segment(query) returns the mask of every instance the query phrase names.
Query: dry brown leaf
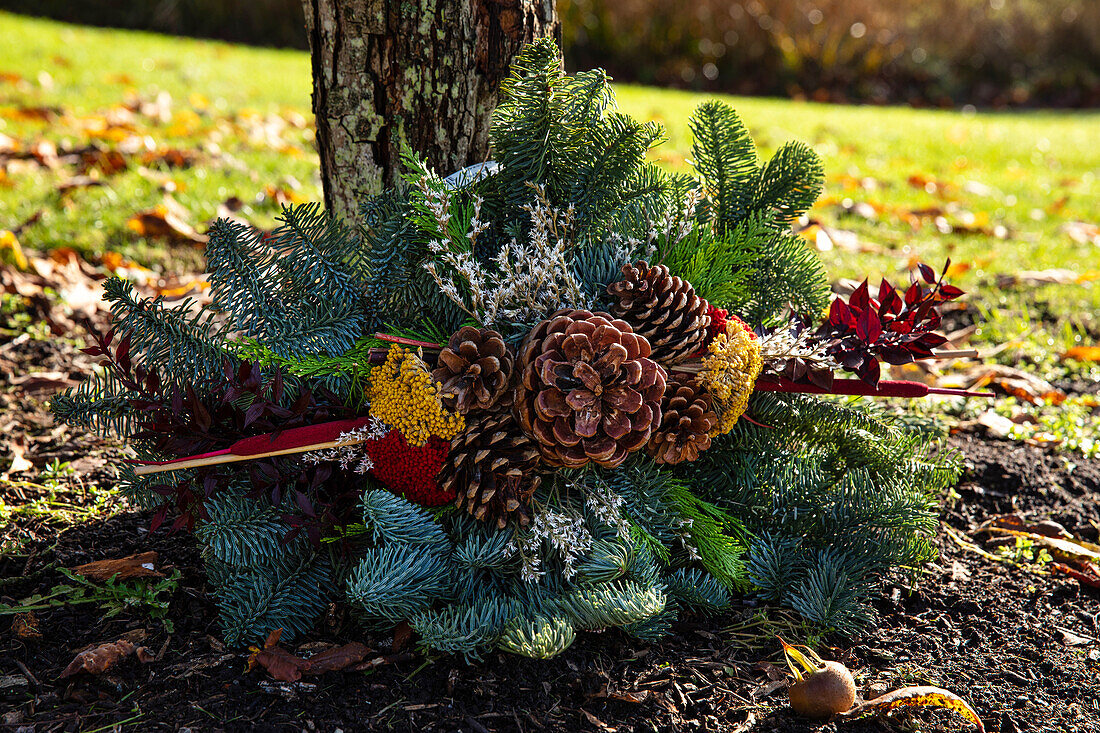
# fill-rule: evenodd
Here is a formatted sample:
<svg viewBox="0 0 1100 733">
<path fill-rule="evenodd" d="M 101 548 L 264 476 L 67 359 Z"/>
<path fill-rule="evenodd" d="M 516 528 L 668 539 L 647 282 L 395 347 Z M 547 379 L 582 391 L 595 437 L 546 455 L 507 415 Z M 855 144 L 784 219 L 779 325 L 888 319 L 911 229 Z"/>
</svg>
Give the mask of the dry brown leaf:
<svg viewBox="0 0 1100 733">
<path fill-rule="evenodd" d="M 97 170 L 108 176 L 114 175 L 127 169 L 128 164 L 126 157 L 117 150 L 93 148 L 82 152 L 79 170 L 81 174 L 86 174 L 92 171 Z"/>
<path fill-rule="evenodd" d="M 176 212 L 169 209 L 167 205 L 162 204 L 150 210 L 136 214 L 127 221 L 128 228 L 142 236 L 151 238 L 162 237 L 178 241 L 198 243 L 205 243 L 209 240 L 205 235 L 201 235 Z"/>
<path fill-rule="evenodd" d="M 121 660 L 131 655 L 136 656 L 140 662 L 147 663 L 153 660 L 153 655 L 146 647 L 137 646 L 123 638 L 115 642 L 102 644 L 93 648 L 79 653 L 59 676 L 60 680 L 84 671 L 94 675 L 102 674 Z"/>
<path fill-rule="evenodd" d="M 20 387 L 23 393 L 34 393 L 44 391 L 56 391 L 74 386 L 76 382 L 68 377 L 67 373 L 57 372 L 37 372 L 11 377 L 8 381 L 10 385 Z"/>
<path fill-rule="evenodd" d="M 120 558 L 96 561 L 71 568 L 72 572 L 96 581 L 105 581 L 117 575 L 118 579 L 122 580 L 134 578 L 165 577 L 154 568 L 158 558 L 156 551 L 151 551 Z"/>
<path fill-rule="evenodd" d="M 265 669 L 275 680 L 286 682 L 295 682 L 301 679 L 304 660 L 300 659 L 278 645 L 283 628 L 272 630 L 265 641 L 263 648 L 250 647 L 252 653 L 248 660 L 248 672 L 260 666 Z"/>
<path fill-rule="evenodd" d="M 407 621 L 403 621 L 395 627 L 391 647 L 391 653 L 395 653 L 403 650 L 411 638 L 412 634 L 412 629 L 410 625 Z"/>
<path fill-rule="evenodd" d="M 1066 394 L 1045 380 L 1021 369 L 999 364 L 979 364 L 961 373 L 962 383 L 968 390 L 988 386 L 1032 404 L 1048 401 L 1056 405 L 1061 404 L 1066 398 Z"/>
<path fill-rule="evenodd" d="M 953 710 L 975 725 L 979 733 L 984 733 L 984 726 L 980 718 L 970 705 L 957 695 L 941 688 L 929 686 L 914 686 L 899 689 L 857 705 L 847 712 L 839 714 L 839 717 L 848 718 L 860 717 L 864 715 L 885 713 L 908 707 L 941 707 Z"/>
<path fill-rule="evenodd" d="M 33 611 L 29 612 L 21 613 L 15 615 L 12 620 L 12 633 L 19 638 L 27 640 L 34 640 L 43 638 L 38 626 L 37 619 Z"/>
<path fill-rule="evenodd" d="M 281 628 L 271 632 L 262 648 L 252 647 L 248 663 L 248 671 L 261 667 L 267 671 L 273 679 L 284 682 L 296 682 L 304 675 L 318 675 L 333 671 L 339 671 L 360 663 L 371 651 L 368 647 L 358 642 L 353 642 L 317 653 L 307 659 L 300 658 L 278 645 L 282 632 Z"/>
<path fill-rule="evenodd" d="M 351 642 L 347 644 L 323 651 L 306 659 L 303 673 L 310 675 L 318 675 L 333 671 L 339 671 L 359 663 L 370 653 L 371 649 L 362 643 L 356 642 Z"/>
<path fill-rule="evenodd" d="M 1056 562 L 1051 564 L 1052 571 L 1058 572 L 1074 579 L 1084 585 L 1095 588 L 1100 588 L 1100 566 L 1092 563 L 1088 563 L 1081 569 L 1075 568 L 1063 563 Z"/>
</svg>

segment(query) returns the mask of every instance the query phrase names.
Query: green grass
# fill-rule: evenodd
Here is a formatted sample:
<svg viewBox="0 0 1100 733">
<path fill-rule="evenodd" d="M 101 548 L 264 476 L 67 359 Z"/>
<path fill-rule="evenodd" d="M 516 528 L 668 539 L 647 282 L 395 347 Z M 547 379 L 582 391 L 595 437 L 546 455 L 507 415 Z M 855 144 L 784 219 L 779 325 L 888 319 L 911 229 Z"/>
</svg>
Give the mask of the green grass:
<svg viewBox="0 0 1100 733">
<path fill-rule="evenodd" d="M 948 256 L 968 269 L 956 278 L 987 316 L 977 341 L 997 342 L 1037 327 L 1032 339 L 1055 351 L 1078 342 L 1094 343 L 1100 331 L 1100 282 L 1003 289 L 993 285 L 994 275 L 1063 267 L 1083 274 L 1100 270 L 1100 246 L 1075 243 L 1061 228 L 1068 221 L 1100 222 L 1100 145 L 1096 144 L 1100 113 L 980 113 L 845 106 L 731 97 L 766 155 L 788 139 L 805 139 L 822 155 L 828 177 L 825 195 L 811 215 L 826 225 L 854 232 L 872 252 L 829 251 L 822 254 L 834 277 L 905 278 L 911 259 L 938 263 Z M 165 124 L 138 114 L 133 129 L 118 134 L 148 135 L 158 148 L 203 149 L 198 164 L 187 169 L 152 166 L 150 171 L 129 170 L 104 179 L 107 186 L 70 191 L 63 202 L 55 191 L 59 172 L 28 166 L 0 178 L 0 228 L 11 228 L 43 209 L 43 217 L 20 236 L 24 246 L 38 250 L 67 245 L 92 254 L 115 248 L 148 261 L 163 260 L 163 244 L 146 242 L 125 225 L 129 216 L 160 203 L 167 185 L 201 232 L 221 203 L 235 196 L 247 205 L 239 214 L 267 227 L 279 208 L 264 188 L 292 189 L 302 201 L 321 197 L 311 127 L 281 129 L 278 141 L 246 137 L 257 130 L 256 120 L 309 119 L 310 65 L 305 53 L 258 49 L 132 32 L 83 28 L 0 13 L 0 35 L 6 42 L 0 61 L 0 132 L 27 148 L 40 138 L 77 148 L 90 138 L 86 128 L 131 97 L 153 101 L 162 90 L 172 96 L 171 117 Z M 670 140 L 653 152 L 656 160 L 672 168 L 686 167 L 690 153 L 689 116 L 703 96 L 686 92 L 620 85 L 620 107 L 631 115 L 664 123 Z M 26 119 L 17 110 L 33 107 L 58 107 L 60 115 L 49 121 Z M 912 218 L 912 211 L 937 208 L 956 231 L 942 234 L 931 216 Z M 873 205 L 880 212 L 871 220 L 844 212 L 843 201 Z M 1008 238 L 993 236 L 996 227 L 1004 227 Z M 969 222 L 975 232 L 957 231 Z"/>
</svg>

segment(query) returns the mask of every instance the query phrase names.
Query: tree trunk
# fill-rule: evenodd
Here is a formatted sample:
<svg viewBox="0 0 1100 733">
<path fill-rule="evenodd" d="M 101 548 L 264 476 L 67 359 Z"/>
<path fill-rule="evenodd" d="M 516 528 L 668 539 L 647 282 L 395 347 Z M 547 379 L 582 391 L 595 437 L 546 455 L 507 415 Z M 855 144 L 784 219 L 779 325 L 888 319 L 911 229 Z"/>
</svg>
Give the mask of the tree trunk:
<svg viewBox="0 0 1100 733">
<path fill-rule="evenodd" d="M 346 218 L 353 217 L 362 198 L 396 182 L 400 169 L 400 141 L 402 137 L 442 175 L 487 158 L 489 118 L 497 102 L 499 85 L 519 49 L 534 38 L 560 32 L 553 0 L 303 0 L 312 55 L 313 99 L 326 209 Z"/>
</svg>

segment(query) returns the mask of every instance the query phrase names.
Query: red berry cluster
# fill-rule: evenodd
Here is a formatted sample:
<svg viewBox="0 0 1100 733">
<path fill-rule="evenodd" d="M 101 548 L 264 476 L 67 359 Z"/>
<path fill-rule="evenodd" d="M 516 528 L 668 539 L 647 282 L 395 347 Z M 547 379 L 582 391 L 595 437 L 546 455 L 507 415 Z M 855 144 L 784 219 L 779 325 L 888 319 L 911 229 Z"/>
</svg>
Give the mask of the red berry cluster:
<svg viewBox="0 0 1100 733">
<path fill-rule="evenodd" d="M 455 492 L 446 492 L 439 485 L 436 478 L 449 451 L 450 442 L 437 436 L 431 436 L 423 447 L 411 446 L 399 431 L 391 430 L 380 439 L 365 442 L 364 446 L 373 463 L 372 474 L 383 484 L 392 491 L 414 503 L 424 506 L 439 506 L 455 501 Z"/>
<path fill-rule="evenodd" d="M 726 332 L 727 326 L 730 321 L 739 323 L 749 335 L 750 339 L 756 340 L 757 337 L 753 329 L 736 315 L 730 315 L 727 309 L 718 308 L 708 302 L 706 312 L 710 318 L 710 322 L 707 328 L 707 334 L 701 347 L 693 356 L 703 356 L 707 354 L 707 347 L 718 335 Z"/>
</svg>

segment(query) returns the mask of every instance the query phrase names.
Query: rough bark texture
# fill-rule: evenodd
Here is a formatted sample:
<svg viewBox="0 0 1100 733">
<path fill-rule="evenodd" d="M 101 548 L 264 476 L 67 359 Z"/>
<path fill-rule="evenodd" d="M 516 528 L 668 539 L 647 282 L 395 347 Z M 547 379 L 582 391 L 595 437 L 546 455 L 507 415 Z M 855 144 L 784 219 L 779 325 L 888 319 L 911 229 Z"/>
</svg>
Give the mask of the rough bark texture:
<svg viewBox="0 0 1100 733">
<path fill-rule="evenodd" d="M 375 193 L 398 179 L 401 135 L 442 175 L 487 158 L 489 117 L 497 102 L 499 85 L 519 49 L 533 38 L 559 33 L 553 0 L 303 0 L 312 54 L 313 98 L 326 208 L 349 219 L 364 195 Z"/>
</svg>

